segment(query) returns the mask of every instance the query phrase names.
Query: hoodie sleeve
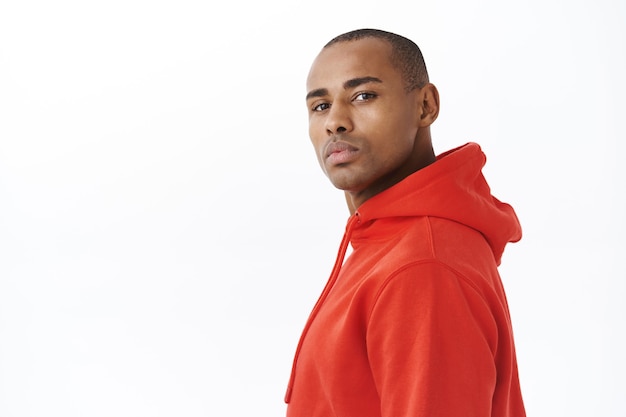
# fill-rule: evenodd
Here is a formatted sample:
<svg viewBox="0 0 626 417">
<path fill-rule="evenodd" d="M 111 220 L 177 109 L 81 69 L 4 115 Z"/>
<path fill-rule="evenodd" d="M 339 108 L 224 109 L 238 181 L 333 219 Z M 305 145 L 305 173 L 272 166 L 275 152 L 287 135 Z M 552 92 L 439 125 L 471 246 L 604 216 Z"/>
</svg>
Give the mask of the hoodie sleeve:
<svg viewBox="0 0 626 417">
<path fill-rule="evenodd" d="M 498 332 L 493 313 L 478 290 L 467 280 L 441 263 L 430 261 L 407 266 L 384 282 L 376 298 L 367 327 L 367 349 L 373 375 L 381 400 L 382 417 L 465 417 L 469 416 L 484 417 L 491 415 L 492 400 L 496 382 L 496 369 L 494 358 L 497 347 Z"/>
</svg>

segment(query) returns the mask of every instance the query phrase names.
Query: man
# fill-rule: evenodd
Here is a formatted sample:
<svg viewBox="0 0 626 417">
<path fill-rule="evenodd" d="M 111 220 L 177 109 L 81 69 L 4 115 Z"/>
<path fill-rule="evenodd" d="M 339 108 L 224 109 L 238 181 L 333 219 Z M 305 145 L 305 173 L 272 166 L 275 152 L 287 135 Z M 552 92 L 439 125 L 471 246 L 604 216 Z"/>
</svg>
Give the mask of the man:
<svg viewBox="0 0 626 417">
<path fill-rule="evenodd" d="M 493 198 L 481 172 L 485 157 L 477 144 L 470 143 L 435 157 L 429 127 L 436 120 L 439 109 L 439 92 L 429 81 L 421 51 L 411 40 L 380 30 L 364 29 L 340 35 L 325 46 L 314 61 L 307 80 L 307 104 L 309 115 L 309 134 L 322 169 L 335 187 L 344 190 L 351 214 L 332 274 L 309 318 L 298 345 L 286 398 L 288 417 L 395 417 L 410 416 L 519 417 L 525 415 L 519 384 L 512 329 L 505 295 L 497 269 L 506 243 L 521 239 L 521 228 L 512 207 Z M 348 244 L 352 244 L 353 252 L 343 263 Z"/>
</svg>

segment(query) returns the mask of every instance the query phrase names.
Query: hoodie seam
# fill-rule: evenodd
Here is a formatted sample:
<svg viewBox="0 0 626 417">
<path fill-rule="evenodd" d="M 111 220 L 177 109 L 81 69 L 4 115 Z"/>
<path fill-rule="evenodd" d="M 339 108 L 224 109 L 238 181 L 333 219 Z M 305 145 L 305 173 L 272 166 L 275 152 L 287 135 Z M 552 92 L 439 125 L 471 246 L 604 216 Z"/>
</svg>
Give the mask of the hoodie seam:
<svg viewBox="0 0 626 417">
<path fill-rule="evenodd" d="M 430 250 L 430 254 L 433 260 L 435 260 L 436 259 L 434 243 L 432 228 L 431 221 L 431 217 L 429 216 L 425 216 L 427 231 L 428 246 Z"/>
<path fill-rule="evenodd" d="M 434 259 L 425 259 L 409 263 L 395 270 L 382 282 L 373 299 L 373 303 L 367 316 L 368 327 L 371 321 L 373 313 L 378 304 L 379 300 L 383 293 L 392 281 L 397 278 L 402 272 L 420 265 L 432 264 L 437 265 L 453 273 L 457 280 L 461 281 L 472 289 L 481 299 L 484 303 L 488 304 L 480 288 L 471 280 L 454 268 L 445 263 L 433 258 Z"/>
</svg>

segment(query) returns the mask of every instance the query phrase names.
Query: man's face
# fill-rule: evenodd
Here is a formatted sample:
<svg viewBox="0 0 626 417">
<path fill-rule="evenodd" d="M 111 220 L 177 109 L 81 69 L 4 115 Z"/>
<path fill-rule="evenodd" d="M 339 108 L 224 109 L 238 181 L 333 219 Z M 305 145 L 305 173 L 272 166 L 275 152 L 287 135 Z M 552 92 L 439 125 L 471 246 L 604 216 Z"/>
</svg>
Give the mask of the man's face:
<svg viewBox="0 0 626 417">
<path fill-rule="evenodd" d="M 312 65 L 307 81 L 307 103 L 309 114 L 309 134 L 322 169 L 335 187 L 349 192 L 358 205 L 370 197 L 394 184 L 416 170 L 413 153 L 420 118 L 419 95 L 417 90 L 407 93 L 401 74 L 390 62 L 391 45 L 373 37 L 355 41 L 340 42 L 322 50 Z"/>
</svg>

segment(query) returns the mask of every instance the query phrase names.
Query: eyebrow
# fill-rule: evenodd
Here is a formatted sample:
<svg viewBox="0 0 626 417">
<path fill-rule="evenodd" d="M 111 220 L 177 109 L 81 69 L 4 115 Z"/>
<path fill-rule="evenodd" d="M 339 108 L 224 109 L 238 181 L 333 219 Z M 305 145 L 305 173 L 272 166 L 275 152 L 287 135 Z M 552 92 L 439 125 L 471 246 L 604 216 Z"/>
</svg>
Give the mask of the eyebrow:
<svg viewBox="0 0 626 417">
<path fill-rule="evenodd" d="M 378 83 L 382 83 L 382 80 L 376 77 L 368 76 L 360 77 L 348 80 L 343 84 L 343 88 L 346 89 L 354 88 L 364 84 L 373 82 Z M 306 96 L 306 100 L 315 97 L 320 97 L 324 96 L 328 94 L 328 89 L 324 88 L 321 88 L 310 91 Z"/>
</svg>

